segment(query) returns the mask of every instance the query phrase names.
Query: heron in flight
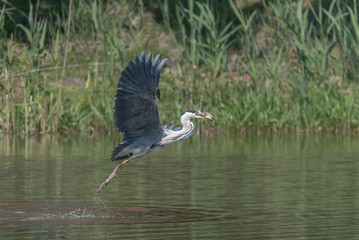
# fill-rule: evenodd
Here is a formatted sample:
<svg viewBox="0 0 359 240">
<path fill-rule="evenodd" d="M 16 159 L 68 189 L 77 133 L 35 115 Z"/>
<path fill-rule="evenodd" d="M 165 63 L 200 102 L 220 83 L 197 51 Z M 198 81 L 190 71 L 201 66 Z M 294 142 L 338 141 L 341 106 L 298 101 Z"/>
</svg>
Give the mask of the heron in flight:
<svg viewBox="0 0 359 240">
<path fill-rule="evenodd" d="M 158 86 L 161 71 L 163 68 L 167 59 L 162 60 L 158 65 L 160 55 L 158 54 L 155 58 L 152 64 L 152 53 L 150 52 L 145 59 L 145 51 L 143 51 L 140 57 L 135 56 L 134 62 L 131 61 L 122 73 L 119 80 L 114 109 L 115 111 L 115 120 L 118 131 L 124 133 L 123 143 L 119 144 L 113 151 L 111 158 L 112 162 L 119 162 L 108 178 L 99 187 L 97 191 L 98 196 L 101 192 L 121 168 L 154 150 L 161 148 L 175 141 L 188 139 L 193 133 L 194 126 L 190 119 L 192 118 L 213 120 L 215 119 L 210 112 L 203 112 L 196 110 L 189 110 L 182 115 L 180 120 L 183 127 L 177 128 L 162 126 L 158 113 L 157 102 L 160 98 L 160 90 Z"/>
</svg>

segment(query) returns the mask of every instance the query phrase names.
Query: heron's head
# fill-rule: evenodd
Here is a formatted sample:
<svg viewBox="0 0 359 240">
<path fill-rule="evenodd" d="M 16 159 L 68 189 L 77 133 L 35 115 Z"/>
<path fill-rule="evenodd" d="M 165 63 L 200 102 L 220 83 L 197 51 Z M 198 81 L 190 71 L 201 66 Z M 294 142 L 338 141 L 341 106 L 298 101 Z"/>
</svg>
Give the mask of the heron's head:
<svg viewBox="0 0 359 240">
<path fill-rule="evenodd" d="M 190 118 L 205 119 L 212 120 L 210 121 L 215 120 L 215 118 L 211 113 L 207 111 L 203 112 L 196 110 L 190 110 L 185 113 L 186 114 L 188 114 Z"/>
</svg>

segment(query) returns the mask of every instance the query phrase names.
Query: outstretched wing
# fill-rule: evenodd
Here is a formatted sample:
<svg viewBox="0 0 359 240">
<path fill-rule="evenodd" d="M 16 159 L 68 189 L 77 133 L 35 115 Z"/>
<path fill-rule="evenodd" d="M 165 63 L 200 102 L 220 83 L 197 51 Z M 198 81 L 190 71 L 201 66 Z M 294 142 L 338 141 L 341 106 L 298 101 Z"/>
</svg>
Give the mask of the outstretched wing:
<svg viewBox="0 0 359 240">
<path fill-rule="evenodd" d="M 162 129 L 156 102 L 160 97 L 160 91 L 158 87 L 159 79 L 161 71 L 167 59 L 162 60 L 160 64 L 157 67 L 160 55 L 157 55 L 153 63 L 152 62 L 152 53 L 148 54 L 147 59 L 145 59 L 145 52 L 142 52 L 141 57 L 135 56 L 135 62 L 131 61 L 122 73 L 119 80 L 115 103 L 115 119 L 118 130 L 125 133 L 124 137 L 124 141 L 131 143 L 140 140 L 148 144 L 152 143 L 156 143 L 160 141 L 162 136 Z"/>
</svg>

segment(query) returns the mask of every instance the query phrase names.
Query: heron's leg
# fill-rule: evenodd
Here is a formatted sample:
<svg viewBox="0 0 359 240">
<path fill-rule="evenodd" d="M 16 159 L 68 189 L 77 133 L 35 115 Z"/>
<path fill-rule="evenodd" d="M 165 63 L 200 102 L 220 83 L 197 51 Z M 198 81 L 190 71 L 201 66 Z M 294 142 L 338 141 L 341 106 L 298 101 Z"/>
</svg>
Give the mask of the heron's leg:
<svg viewBox="0 0 359 240">
<path fill-rule="evenodd" d="M 99 195 L 106 186 L 117 173 L 117 172 L 127 164 L 129 163 L 129 160 L 126 160 L 122 162 L 117 164 L 115 168 L 111 174 L 109 176 L 99 187 L 96 193 L 97 197 Z"/>
</svg>

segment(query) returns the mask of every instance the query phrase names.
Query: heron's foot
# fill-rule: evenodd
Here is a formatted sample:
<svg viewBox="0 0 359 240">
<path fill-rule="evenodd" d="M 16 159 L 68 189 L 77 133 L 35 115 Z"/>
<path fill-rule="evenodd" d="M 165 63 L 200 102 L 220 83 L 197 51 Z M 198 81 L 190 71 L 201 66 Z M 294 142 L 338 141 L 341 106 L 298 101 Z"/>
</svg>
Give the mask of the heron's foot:
<svg viewBox="0 0 359 240">
<path fill-rule="evenodd" d="M 104 182 L 101 184 L 96 192 L 96 196 L 98 196 L 106 186 L 108 183 L 106 180 L 105 182 Z"/>
<path fill-rule="evenodd" d="M 111 180 L 117 173 L 119 170 L 127 164 L 129 163 L 129 160 L 126 160 L 121 163 L 118 163 L 113 171 L 107 179 L 101 184 L 96 192 L 97 197 L 103 190 Z"/>
</svg>

